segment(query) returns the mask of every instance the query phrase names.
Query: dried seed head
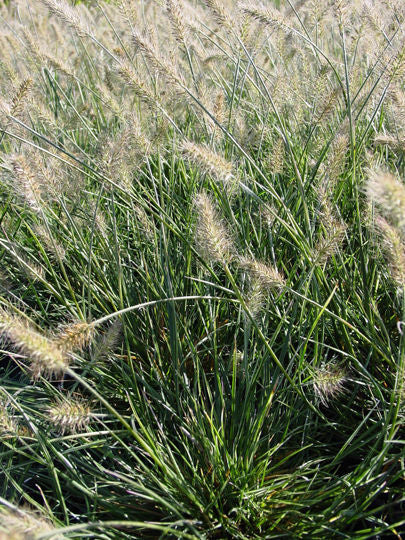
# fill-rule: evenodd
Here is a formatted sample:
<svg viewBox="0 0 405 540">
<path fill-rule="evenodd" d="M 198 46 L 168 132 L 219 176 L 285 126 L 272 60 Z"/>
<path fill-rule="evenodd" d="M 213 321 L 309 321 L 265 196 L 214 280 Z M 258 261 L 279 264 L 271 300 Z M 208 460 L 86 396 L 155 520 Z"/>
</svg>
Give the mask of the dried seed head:
<svg viewBox="0 0 405 540">
<path fill-rule="evenodd" d="M 219 123 L 222 124 L 225 122 L 226 118 L 226 104 L 224 96 L 224 93 L 221 91 L 217 93 L 215 97 L 213 110 L 214 116 Z"/>
<path fill-rule="evenodd" d="M 341 368 L 334 364 L 330 364 L 316 370 L 313 377 L 313 384 L 315 393 L 323 405 L 328 405 L 329 401 L 336 398 L 340 394 L 344 393 L 344 385 L 347 379 L 345 371 Z"/>
<path fill-rule="evenodd" d="M 18 426 L 14 418 L 8 412 L 5 404 L 0 401 L 0 438 L 13 438 L 17 436 L 18 432 Z"/>
<path fill-rule="evenodd" d="M 116 0 L 120 10 L 122 14 L 132 26 L 135 26 L 138 21 L 138 10 L 139 6 L 137 0 Z"/>
<path fill-rule="evenodd" d="M 15 95 L 13 96 L 12 101 L 10 108 L 10 115 L 16 117 L 20 116 L 23 110 L 30 93 L 31 89 L 33 85 L 33 80 L 30 78 L 25 78 L 21 83 Z"/>
<path fill-rule="evenodd" d="M 197 246 L 203 257 L 208 261 L 216 262 L 224 264 L 228 263 L 233 258 L 234 249 L 225 226 L 221 221 L 210 197 L 205 193 L 199 193 L 195 199 L 195 206 L 197 210 L 197 216 L 196 239 Z"/>
<path fill-rule="evenodd" d="M 15 191 L 28 205 L 34 212 L 39 212 L 43 206 L 44 203 L 42 195 L 42 186 L 36 175 L 23 155 L 12 156 L 10 161 L 12 168 L 12 178 L 10 181 L 11 186 Z"/>
<path fill-rule="evenodd" d="M 324 123 L 328 122 L 333 115 L 336 109 L 336 105 L 341 91 L 339 87 L 331 90 L 328 88 L 318 104 L 317 109 L 317 115 L 315 121 L 317 123 L 323 122 Z"/>
<path fill-rule="evenodd" d="M 107 232 L 108 228 L 105 214 L 102 208 L 98 205 L 94 199 L 88 199 L 87 202 L 87 210 L 86 208 L 87 219 L 91 218 L 91 224 L 95 220 L 95 225 L 97 229 L 103 237 L 107 238 Z"/>
<path fill-rule="evenodd" d="M 239 4 L 240 10 L 246 15 L 256 20 L 265 26 L 272 27 L 277 26 L 284 25 L 284 19 L 281 13 L 277 10 L 273 8 L 266 7 L 260 4 L 255 4 L 252 2 L 246 2 Z"/>
<path fill-rule="evenodd" d="M 252 279 L 260 286 L 262 290 L 270 290 L 276 288 L 283 288 L 286 284 L 284 276 L 277 269 L 272 266 L 254 259 L 242 258 L 238 259 L 240 267 L 247 271 Z"/>
<path fill-rule="evenodd" d="M 270 171 L 274 174 L 280 174 L 283 172 L 285 155 L 285 147 L 283 139 L 280 136 L 273 145 L 270 153 L 267 160 Z"/>
<path fill-rule="evenodd" d="M 167 83 L 175 89 L 177 94 L 179 94 L 187 100 L 189 99 L 189 95 L 184 89 L 184 84 L 179 75 L 167 61 L 158 54 L 153 45 L 144 38 L 139 32 L 133 31 L 132 37 L 135 45 L 145 56 L 153 68 L 164 78 Z"/>
<path fill-rule="evenodd" d="M 74 30 L 80 37 L 93 36 L 88 23 L 81 15 L 77 8 L 76 9 L 63 0 L 40 0 L 48 9 L 54 15 L 63 23 Z"/>
<path fill-rule="evenodd" d="M 166 0 L 166 6 L 174 37 L 179 43 L 184 44 L 186 41 L 186 28 L 184 23 L 183 14 L 184 8 L 179 0 Z"/>
<path fill-rule="evenodd" d="M 56 530 L 49 521 L 27 510 L 21 508 L 14 511 L 7 509 L 2 509 L 0 512 L 0 540 L 34 540 L 44 534 L 53 532 L 52 537 L 55 540 L 63 540 L 63 535 L 56 534 Z"/>
<path fill-rule="evenodd" d="M 249 289 L 245 299 L 246 305 L 251 315 L 256 319 L 260 314 L 263 308 L 265 301 L 263 286 L 260 281 L 252 278 Z"/>
<path fill-rule="evenodd" d="M 390 122 L 395 128 L 395 132 L 399 134 L 401 137 L 405 137 L 405 92 L 398 81 L 394 81 L 393 84 L 391 81 L 389 89 L 387 93 L 386 105 L 388 117 Z"/>
<path fill-rule="evenodd" d="M 140 226 L 139 228 L 145 238 L 149 241 L 153 241 L 155 237 L 155 231 L 156 227 L 151 217 L 150 217 L 142 206 L 136 205 L 134 209 L 137 220 Z"/>
<path fill-rule="evenodd" d="M 400 151 L 405 152 L 405 139 L 404 137 L 400 138 L 388 135 L 384 135 L 380 134 L 382 135 L 377 135 L 374 140 L 375 144 L 378 145 L 383 145 L 388 146 L 393 149 L 396 150 Z"/>
<path fill-rule="evenodd" d="M 389 220 L 394 225 L 405 231 L 405 187 L 403 183 L 392 174 L 378 169 L 369 171 L 366 192 L 369 200 L 379 206 L 384 214 Z"/>
<path fill-rule="evenodd" d="M 329 181 L 329 185 L 332 190 L 336 183 L 342 171 L 344 170 L 346 154 L 348 149 L 349 144 L 349 140 L 348 135 L 338 135 L 334 142 L 332 143 L 327 162 L 327 176 Z"/>
<path fill-rule="evenodd" d="M 96 331 L 94 325 L 88 323 L 84 321 L 78 321 L 71 324 L 65 325 L 61 328 L 55 337 L 54 342 L 62 351 L 66 352 L 81 351 L 92 342 Z"/>
<path fill-rule="evenodd" d="M 141 162 L 150 152 L 151 144 L 145 135 L 138 121 L 135 117 L 131 117 L 125 125 L 116 133 L 103 140 L 102 138 L 99 145 L 102 156 L 102 165 L 107 175 L 114 177 L 117 183 L 130 187 L 133 177 L 133 172 L 136 168 L 136 164 Z"/>
<path fill-rule="evenodd" d="M 265 207 L 261 207 L 259 212 L 262 219 L 264 223 L 267 227 L 272 228 L 275 223 L 276 219 L 276 217 L 278 214 L 277 209 L 273 207 L 270 203 L 267 203 Z"/>
<path fill-rule="evenodd" d="M 387 69 L 387 76 L 389 77 L 390 83 L 403 80 L 403 78 L 405 71 L 405 45 L 402 44 L 401 48 L 397 52 L 390 60 L 390 63 Z"/>
<path fill-rule="evenodd" d="M 211 176 L 215 181 L 223 183 L 229 194 L 233 193 L 237 184 L 237 179 L 233 172 L 233 164 L 217 153 L 213 151 L 204 145 L 199 145 L 192 142 L 185 142 L 182 146 L 183 155 L 192 163 L 199 168 L 202 173 Z"/>
<path fill-rule="evenodd" d="M 134 70 L 130 63 L 124 60 L 121 60 L 119 65 L 117 68 L 117 72 L 122 78 L 128 86 L 130 86 L 137 96 L 143 101 L 149 105 L 155 106 L 157 102 L 156 98 L 150 90 L 145 84 L 145 83 L 138 75 Z"/>
<path fill-rule="evenodd" d="M 345 237 L 347 228 L 341 220 L 335 219 L 329 222 L 329 228 L 325 231 L 315 247 L 312 256 L 312 263 L 321 266 L 326 263 L 329 258 L 336 253 L 341 247 Z"/>
<path fill-rule="evenodd" d="M 30 327 L 26 320 L 8 312 L 4 309 L 0 307 L 0 333 L 9 339 L 17 349 L 27 356 L 30 363 L 30 368 L 34 378 L 44 375 L 54 376 L 62 374 L 68 366 L 68 360 L 65 354 L 54 342 Z"/>
<path fill-rule="evenodd" d="M 122 330 L 122 325 L 121 321 L 114 321 L 111 325 L 102 336 L 100 340 L 95 344 L 93 357 L 95 361 L 101 361 L 108 358 L 108 356 L 112 354 L 119 343 Z"/>
<path fill-rule="evenodd" d="M 75 398 L 73 399 L 64 398 L 53 404 L 48 410 L 49 421 L 52 425 L 57 427 L 62 432 L 77 433 L 86 430 L 87 427 L 93 416 L 90 406 L 83 400 Z"/>
<path fill-rule="evenodd" d="M 343 29 L 347 23 L 350 12 L 350 6 L 348 0 L 332 0 L 332 9 L 335 16 L 338 22 L 340 30 L 344 30 Z"/>
<path fill-rule="evenodd" d="M 44 270 L 42 266 L 33 261 L 22 251 L 15 244 L 10 251 L 10 253 L 16 262 L 18 266 L 28 279 L 35 281 L 44 279 Z"/>
<path fill-rule="evenodd" d="M 347 227 L 343 220 L 335 215 L 331 203 L 327 194 L 328 185 L 324 185 L 319 188 L 318 197 L 320 201 L 322 209 L 320 215 L 322 228 L 320 232 L 320 238 L 315 246 L 311 258 L 314 265 L 322 265 L 326 263 L 328 259 L 340 249 L 345 238 Z"/>
<path fill-rule="evenodd" d="M 392 277 L 402 292 L 405 290 L 405 246 L 398 231 L 383 218 L 378 215 L 375 221 L 375 226 L 380 235 L 380 244 L 386 257 Z"/>
<path fill-rule="evenodd" d="M 210 10 L 215 20 L 221 25 L 229 27 L 232 27 L 232 19 L 230 15 L 223 4 L 220 0 L 203 0 L 205 4 Z"/>
</svg>

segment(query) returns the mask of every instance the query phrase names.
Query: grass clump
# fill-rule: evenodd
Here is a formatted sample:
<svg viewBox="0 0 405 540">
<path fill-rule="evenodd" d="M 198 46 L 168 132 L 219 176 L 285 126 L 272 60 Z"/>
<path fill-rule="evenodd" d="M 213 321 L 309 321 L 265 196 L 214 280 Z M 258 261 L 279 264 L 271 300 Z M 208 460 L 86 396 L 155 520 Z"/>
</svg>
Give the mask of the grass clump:
<svg viewBox="0 0 405 540">
<path fill-rule="evenodd" d="M 404 482 L 405 273 L 404 202 L 404 9 L 400 1 L 349 4 L 338 1 L 271 3 L 169 0 L 165 2 L 70 2 L 60 0 L 2 3 L 0 78 L 0 336 L 0 538 L 354 538 L 401 537 L 405 530 L 403 486 Z"/>
</svg>

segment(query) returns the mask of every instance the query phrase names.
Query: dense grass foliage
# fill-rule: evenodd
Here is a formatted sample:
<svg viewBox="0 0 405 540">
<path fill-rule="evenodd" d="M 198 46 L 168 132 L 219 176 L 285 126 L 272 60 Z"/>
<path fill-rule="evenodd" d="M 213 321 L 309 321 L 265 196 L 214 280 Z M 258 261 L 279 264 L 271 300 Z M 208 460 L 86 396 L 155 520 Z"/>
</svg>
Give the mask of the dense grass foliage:
<svg viewBox="0 0 405 540">
<path fill-rule="evenodd" d="M 402 1 L 310 1 L 251 4 L 210 0 L 129 1 L 69 3 L 64 0 L 20 0 L 0 5 L 0 262 L 0 538 L 97 538 L 398 538 L 405 530 L 404 478 L 405 272 L 405 92 L 404 6 Z"/>
</svg>

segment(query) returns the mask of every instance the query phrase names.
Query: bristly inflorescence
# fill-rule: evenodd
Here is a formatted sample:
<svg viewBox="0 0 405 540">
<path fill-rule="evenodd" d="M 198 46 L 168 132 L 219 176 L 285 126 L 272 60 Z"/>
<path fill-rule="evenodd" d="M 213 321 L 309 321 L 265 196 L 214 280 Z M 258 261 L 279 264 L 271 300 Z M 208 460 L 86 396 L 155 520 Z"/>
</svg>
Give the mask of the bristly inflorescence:
<svg viewBox="0 0 405 540">
<path fill-rule="evenodd" d="M 132 36 L 133 42 L 136 47 L 146 58 L 151 66 L 161 75 L 168 85 L 170 85 L 175 91 L 178 96 L 185 100 L 188 100 L 188 94 L 185 89 L 185 84 L 180 75 L 166 59 L 162 57 L 152 44 L 138 31 L 133 31 Z"/>
<path fill-rule="evenodd" d="M 90 405 L 83 399 L 70 397 L 70 398 L 65 397 L 60 399 L 51 405 L 48 410 L 48 419 L 51 425 L 55 427 L 63 433 L 67 432 L 74 433 L 85 431 L 93 416 Z"/>
<path fill-rule="evenodd" d="M 34 540 L 41 537 L 50 535 L 54 540 L 62 540 L 65 535 L 58 534 L 57 530 L 48 519 L 23 507 L 12 510 L 3 507 L 0 511 L 0 536 L 1 540 Z"/>
<path fill-rule="evenodd" d="M 172 26 L 172 30 L 175 38 L 179 43 L 184 45 L 186 43 L 187 35 L 187 29 L 185 24 L 183 15 L 184 7 L 182 5 L 180 0 L 166 0 L 166 7 L 168 14 L 169 19 Z"/>
<path fill-rule="evenodd" d="M 245 257 L 241 257 L 238 261 L 240 267 L 247 271 L 251 278 L 256 281 L 262 290 L 280 289 L 286 286 L 286 280 L 282 273 L 273 266 L 266 263 Z"/>
<path fill-rule="evenodd" d="M 323 405 L 327 405 L 345 391 L 344 385 L 347 380 L 347 375 L 344 369 L 333 363 L 331 363 L 315 370 L 313 377 L 313 384 L 316 396 L 317 396 Z"/>
<path fill-rule="evenodd" d="M 221 220 L 212 200 L 206 193 L 202 192 L 195 197 L 194 202 L 197 212 L 196 241 L 198 249 L 207 262 L 215 262 L 225 264 L 229 262 L 234 257 L 235 251 L 232 241 L 226 228 Z"/>
<path fill-rule="evenodd" d="M 383 171 L 379 169 L 373 169 L 369 171 L 366 188 L 366 192 L 369 200 L 377 205 L 386 217 L 390 220 L 391 224 L 397 227 L 401 230 L 405 232 L 405 187 L 402 181 L 389 172 Z"/>
<path fill-rule="evenodd" d="M 379 237 L 379 243 L 387 260 L 391 275 L 392 278 L 398 287 L 400 291 L 405 292 L 405 244 L 397 228 L 393 226 L 385 219 L 381 216 L 376 216 L 375 221 L 375 227 Z"/>
<path fill-rule="evenodd" d="M 5 403 L 0 400 L 0 439 L 4 439 L 11 438 L 15 437 L 18 433 L 18 425 L 16 421 L 12 415 L 8 411 Z"/>
<path fill-rule="evenodd" d="M 157 104 L 157 96 L 155 96 L 145 82 L 134 69 L 131 63 L 125 59 L 121 59 L 116 67 L 116 70 L 126 84 L 134 91 L 138 98 L 152 107 L 155 107 Z"/>
<path fill-rule="evenodd" d="M 3 308 L 0 308 L 0 333 L 8 339 L 21 353 L 27 357 L 30 369 L 34 378 L 37 378 L 43 375 L 54 376 L 62 375 L 68 367 L 68 358 L 65 352 L 53 341 L 33 328 L 23 317 L 11 313 Z"/>
<path fill-rule="evenodd" d="M 393 149 L 401 152 L 405 152 L 405 136 L 400 137 L 396 137 L 392 135 L 384 135 L 380 134 L 375 137 L 374 141 L 376 145 L 383 146 L 387 146 Z"/>
<path fill-rule="evenodd" d="M 366 186 L 366 191 L 369 201 L 375 204 L 379 213 L 376 217 L 374 224 L 383 251 L 388 263 L 392 278 L 398 287 L 399 291 L 405 293 L 405 187 L 403 183 L 391 173 L 377 169 L 373 169 L 369 171 L 368 180 Z"/>
<path fill-rule="evenodd" d="M 261 24 L 265 26 L 271 27 L 284 24 L 284 18 L 280 12 L 274 8 L 270 8 L 269 6 L 252 2 L 243 2 L 239 4 L 239 9 L 246 15 L 256 20 Z"/>
<path fill-rule="evenodd" d="M 79 321 L 81 320 L 69 324 L 63 325 L 55 336 L 54 338 L 54 342 L 61 350 L 66 352 L 77 351 L 81 351 L 93 341 L 96 331 L 95 326 L 85 321 Z"/>
<path fill-rule="evenodd" d="M 211 149 L 206 146 L 188 141 L 183 143 L 182 148 L 183 155 L 203 173 L 208 175 L 214 179 L 214 180 L 223 184 L 229 195 L 233 194 L 238 184 L 238 179 L 236 174 L 234 171 L 233 163 L 227 160 L 220 154 L 211 150 Z"/>
<path fill-rule="evenodd" d="M 323 185 L 319 187 L 318 198 L 321 206 L 320 219 L 321 228 L 319 238 L 312 251 L 311 258 L 314 265 L 324 265 L 330 257 L 336 254 L 341 248 L 346 235 L 347 227 L 343 220 L 337 214 L 328 195 L 328 185 Z"/>
<path fill-rule="evenodd" d="M 81 14 L 64 0 L 40 0 L 49 10 L 53 14 L 60 19 L 62 23 L 73 29 L 81 37 L 91 36 L 92 34 L 89 24 L 81 15 Z"/>
<path fill-rule="evenodd" d="M 212 13 L 214 19 L 220 24 L 230 28 L 232 27 L 232 19 L 230 14 L 227 10 L 222 2 L 217 0 L 203 0 L 206 5 Z"/>
</svg>

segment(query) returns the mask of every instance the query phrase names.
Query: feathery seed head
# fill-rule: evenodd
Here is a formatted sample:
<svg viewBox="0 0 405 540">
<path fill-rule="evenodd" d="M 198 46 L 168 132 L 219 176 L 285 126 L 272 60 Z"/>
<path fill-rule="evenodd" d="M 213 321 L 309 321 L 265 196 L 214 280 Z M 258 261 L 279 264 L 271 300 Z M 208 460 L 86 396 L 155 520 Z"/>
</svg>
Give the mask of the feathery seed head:
<svg viewBox="0 0 405 540">
<path fill-rule="evenodd" d="M 348 0 L 332 0 L 332 9 L 335 16 L 338 22 L 340 29 L 344 29 L 343 28 L 347 22 L 350 10 L 350 6 Z"/>
<path fill-rule="evenodd" d="M 26 320 L 8 312 L 4 309 L 0 307 L 0 333 L 7 337 L 17 349 L 29 359 L 31 369 L 34 379 L 44 375 L 54 376 L 62 374 L 68 366 L 68 360 L 65 354 L 54 342 L 30 327 Z"/>
<path fill-rule="evenodd" d="M 135 117 L 131 117 L 118 132 L 113 135 L 106 137 L 101 137 L 99 141 L 99 147 L 102 154 L 101 163 L 107 175 L 115 177 L 117 183 L 130 189 L 133 181 L 133 174 L 135 169 L 150 152 L 152 146 L 151 143 L 144 134 L 138 121 Z"/>
<path fill-rule="evenodd" d="M 71 433 L 76 433 L 85 430 L 92 418 L 92 414 L 90 406 L 83 400 L 76 398 L 62 398 L 48 409 L 49 421 L 53 426 L 57 426 L 62 433 L 68 432 Z"/>
<path fill-rule="evenodd" d="M 344 385 L 347 379 L 345 370 L 334 364 L 330 364 L 318 369 L 316 369 L 313 378 L 313 384 L 315 393 L 323 405 L 327 406 L 330 400 L 335 399 L 340 394 L 344 393 Z"/>
<path fill-rule="evenodd" d="M 250 281 L 250 286 L 248 291 L 246 295 L 245 301 L 248 309 L 255 320 L 259 315 L 263 309 L 265 301 L 264 289 L 261 281 L 253 277 Z"/>
<path fill-rule="evenodd" d="M 154 240 L 155 228 L 153 221 L 142 206 L 136 205 L 134 208 L 136 217 L 140 225 L 140 229 L 147 240 L 152 241 Z"/>
<path fill-rule="evenodd" d="M 95 335 L 96 330 L 93 324 L 82 321 L 78 321 L 71 324 L 65 325 L 58 332 L 54 339 L 54 343 L 64 352 L 82 351 L 87 346 L 91 343 Z"/>
<path fill-rule="evenodd" d="M 17 246 L 13 246 L 13 250 L 12 255 L 16 261 L 17 265 L 26 276 L 30 280 L 35 281 L 39 280 L 43 280 L 45 275 L 43 267 L 35 262 L 31 259 L 26 256 L 24 252 L 20 251 Z"/>
<path fill-rule="evenodd" d="M 14 511 L 7 509 L 0 510 L 0 540 L 34 540 L 43 534 L 55 532 L 51 537 L 55 540 L 62 540 L 63 536 L 56 533 L 56 530 L 48 520 L 30 511 L 21 508 Z"/>
<path fill-rule="evenodd" d="M 63 0 L 40 0 L 50 12 L 55 15 L 58 19 L 76 32 L 81 37 L 92 36 L 92 33 L 86 20 L 82 17 L 77 8 L 76 9 Z"/>
<path fill-rule="evenodd" d="M 405 137 L 398 138 L 393 136 L 380 134 L 375 137 L 374 142 L 377 145 L 383 145 L 388 146 L 393 149 L 398 151 L 405 152 Z"/>
<path fill-rule="evenodd" d="M 18 427 L 16 422 L 12 416 L 8 412 L 4 403 L 0 401 L 0 438 L 11 438 L 16 436 L 18 432 Z"/>
<path fill-rule="evenodd" d="M 379 206 L 386 217 L 394 225 L 405 231 L 405 187 L 403 183 L 392 174 L 378 169 L 369 170 L 366 192 L 369 200 Z"/>
<path fill-rule="evenodd" d="M 321 266 L 326 263 L 329 258 L 336 253 L 337 253 L 343 242 L 346 234 L 347 227 L 340 219 L 333 218 L 328 222 L 328 227 L 322 235 L 315 247 L 312 256 L 312 263 Z"/>
<path fill-rule="evenodd" d="M 264 207 L 260 208 L 260 215 L 263 221 L 267 226 L 267 227 L 272 228 L 276 220 L 276 217 L 278 212 L 277 211 L 271 204 L 267 203 Z"/>
<path fill-rule="evenodd" d="M 21 83 L 16 93 L 13 97 L 10 109 L 10 115 L 16 117 L 20 116 L 30 92 L 33 85 L 33 80 L 30 78 L 25 78 Z"/>
<path fill-rule="evenodd" d="M 345 159 L 346 155 L 349 145 L 349 140 L 348 136 L 344 134 L 339 134 L 336 138 L 334 142 L 332 143 L 327 162 L 327 174 L 329 182 L 329 190 L 333 188 L 337 181 L 345 165 Z"/>
<path fill-rule="evenodd" d="M 242 257 L 238 260 L 240 267 L 247 271 L 251 278 L 260 286 L 262 290 L 270 290 L 276 288 L 283 288 L 286 284 L 284 276 L 274 267 L 265 263 L 252 259 Z"/>
<path fill-rule="evenodd" d="M 221 0 L 203 0 L 204 4 L 208 7 L 212 14 L 216 22 L 223 26 L 232 27 L 232 20 L 230 15 L 227 11 Z"/>
<path fill-rule="evenodd" d="M 221 91 L 217 93 L 215 97 L 213 110 L 214 116 L 219 123 L 222 124 L 225 122 L 226 118 L 226 104 L 224 96 L 224 93 Z"/>
<path fill-rule="evenodd" d="M 392 59 L 390 59 L 390 64 L 387 69 L 388 73 L 387 74 L 389 78 L 391 83 L 397 81 L 403 80 L 405 69 L 405 45 L 401 45 L 403 46 L 400 48 Z"/>
<path fill-rule="evenodd" d="M 270 153 L 267 160 L 268 165 L 271 173 L 276 174 L 280 174 L 283 172 L 285 155 L 285 145 L 282 137 L 279 137 L 273 145 Z"/>
<path fill-rule="evenodd" d="M 184 9 L 179 0 L 166 0 L 166 7 L 170 21 L 172 26 L 172 30 L 175 38 L 180 44 L 184 44 L 186 41 L 186 28 L 184 23 L 183 14 Z"/>
<path fill-rule="evenodd" d="M 151 91 L 147 87 L 144 82 L 138 75 L 134 70 L 130 63 L 124 60 L 121 60 L 119 65 L 117 68 L 117 72 L 122 78 L 127 85 L 132 88 L 132 89 L 139 98 L 146 103 L 151 106 L 155 106 L 157 101 L 157 100 Z"/>
<path fill-rule="evenodd" d="M 11 182 L 13 188 L 18 194 L 29 206 L 33 211 L 38 212 L 40 211 L 43 205 L 42 186 L 36 175 L 23 155 L 17 155 L 12 157 L 10 161 L 12 169 L 12 178 Z"/>
<path fill-rule="evenodd" d="M 213 151 L 206 146 L 187 141 L 182 146 L 183 155 L 192 163 L 200 169 L 202 173 L 211 176 L 215 181 L 223 183 L 224 187 L 229 188 L 229 193 L 233 192 L 236 186 L 237 180 L 233 172 L 233 164 L 217 153 Z"/>
<path fill-rule="evenodd" d="M 122 324 L 120 320 L 115 320 L 109 327 L 102 336 L 100 340 L 95 343 L 94 352 L 94 359 L 98 361 L 102 361 L 112 354 L 115 348 L 119 343 L 122 330 Z"/>
<path fill-rule="evenodd" d="M 343 220 L 335 214 L 328 194 L 329 184 L 324 184 L 319 187 L 318 196 L 321 206 L 321 225 L 320 238 L 315 246 L 311 258 L 314 265 L 324 265 L 331 256 L 337 253 L 343 242 L 346 234 L 347 227 Z"/>
<path fill-rule="evenodd" d="M 224 264 L 228 263 L 233 257 L 234 249 L 228 233 L 217 212 L 211 199 L 207 194 L 202 192 L 197 195 L 194 202 L 197 212 L 196 240 L 197 246 L 204 258 L 208 261 L 216 262 Z"/>
<path fill-rule="evenodd" d="M 381 216 L 377 216 L 375 222 L 375 226 L 380 235 L 380 241 L 382 249 L 386 257 L 392 277 L 401 291 L 405 291 L 405 245 L 397 229 L 391 225 Z"/>
<path fill-rule="evenodd" d="M 0 98 L 0 112 L 2 116 L 6 116 L 6 117 L 10 116 L 11 112 L 11 108 L 9 104 L 2 97 L 1 95 Z"/>
<path fill-rule="evenodd" d="M 181 95 L 186 100 L 190 99 L 183 87 L 183 82 L 178 73 L 174 70 L 172 65 L 168 63 L 166 59 L 162 58 L 155 49 L 155 47 L 143 37 L 141 33 L 133 31 L 132 36 L 133 42 L 138 49 L 143 53 L 153 68 L 165 79 L 167 83 L 175 89 L 177 94 Z"/>
<path fill-rule="evenodd" d="M 398 132 L 401 136 L 405 136 L 405 91 L 397 80 L 391 81 L 389 89 L 387 93 L 387 97 L 386 101 L 387 111 L 390 121 L 395 127 L 396 132 Z"/>
<path fill-rule="evenodd" d="M 66 252 L 63 246 L 56 241 L 51 235 L 47 228 L 45 226 L 38 224 L 33 227 L 36 236 L 42 243 L 46 250 L 50 253 L 54 255 L 59 259 L 62 260 L 65 258 Z"/>
<path fill-rule="evenodd" d="M 239 9 L 246 15 L 256 20 L 265 26 L 274 27 L 272 26 L 284 25 L 284 20 L 281 13 L 278 10 L 263 6 L 262 4 L 255 4 L 252 2 L 244 2 L 239 4 Z"/>
<path fill-rule="evenodd" d="M 139 6 L 137 0 L 116 0 L 119 8 L 124 18 L 126 18 L 129 23 L 133 26 L 135 26 L 138 20 L 138 8 Z"/>
</svg>

